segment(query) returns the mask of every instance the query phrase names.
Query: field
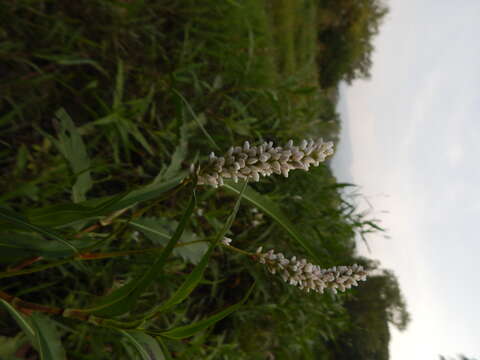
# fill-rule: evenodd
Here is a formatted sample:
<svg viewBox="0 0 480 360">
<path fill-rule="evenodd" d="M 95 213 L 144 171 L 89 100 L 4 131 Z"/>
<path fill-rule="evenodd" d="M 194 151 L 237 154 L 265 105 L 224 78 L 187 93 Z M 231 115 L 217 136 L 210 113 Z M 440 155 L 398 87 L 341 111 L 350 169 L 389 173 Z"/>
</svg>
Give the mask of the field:
<svg viewBox="0 0 480 360">
<path fill-rule="evenodd" d="M 338 194 L 347 184 L 338 184 L 326 163 L 307 172 L 293 171 L 290 177 L 272 176 L 249 186 L 235 216 L 231 217 L 240 187 L 197 187 L 194 201 L 191 187 L 183 180 L 192 164 L 205 164 L 211 151 L 222 154 L 232 145 L 272 141 L 280 145 L 291 139 L 318 138 L 337 140 L 340 122 L 335 111 L 336 87 L 321 88 L 317 57 L 322 55 L 317 42 L 319 4 L 310 0 L 180 1 L 101 0 L 71 2 L 20 0 L 0 4 L 0 199 L 1 293 L 6 309 L 0 316 L 0 359 L 61 359 L 66 352 L 68 359 L 338 359 L 355 326 L 348 305 L 354 302 L 356 292 L 308 294 L 270 274 L 250 256 L 227 246 L 215 246 L 225 230 L 236 248 L 253 253 L 259 246 L 306 258 L 324 267 L 357 263 L 373 266 L 367 259 L 356 259 L 354 235 L 382 229 Z M 135 281 L 139 288 L 136 299 L 123 310 L 91 312 L 101 320 L 91 320 L 65 309 L 90 309 L 98 297 L 115 298 L 116 290 Z M 148 318 L 143 315 L 172 298 L 186 284 L 191 287 L 179 300 Z M 193 324 L 204 324 L 181 336 L 165 331 Z M 179 241 L 170 257 L 159 262 L 175 235 L 179 231 Z M 33 327 L 35 335 L 19 331 L 23 321 Z M 223 311 L 229 316 L 211 320 Z M 191 274 L 201 270 L 199 277 L 192 280 Z M 150 329 L 149 337 L 138 329 Z M 244 299 L 253 283 L 256 288 Z M 388 318 L 382 318 L 383 332 Z"/>
</svg>

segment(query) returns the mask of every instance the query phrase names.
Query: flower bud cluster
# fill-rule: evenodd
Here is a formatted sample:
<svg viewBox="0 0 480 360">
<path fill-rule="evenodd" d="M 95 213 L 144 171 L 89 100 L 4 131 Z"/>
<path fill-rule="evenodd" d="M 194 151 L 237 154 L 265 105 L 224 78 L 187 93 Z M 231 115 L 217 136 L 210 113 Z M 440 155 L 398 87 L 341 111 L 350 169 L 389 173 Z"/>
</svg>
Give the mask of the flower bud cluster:
<svg viewBox="0 0 480 360">
<path fill-rule="evenodd" d="M 238 146 L 230 148 L 224 156 L 218 157 L 212 152 L 210 155 L 210 161 L 205 171 L 198 176 L 198 184 L 207 184 L 215 187 L 223 185 L 224 179 L 232 179 L 237 183 L 239 179 L 244 180 L 258 182 L 261 176 L 269 176 L 273 174 L 278 174 L 287 177 L 290 170 L 297 169 L 308 171 L 310 166 L 317 166 L 329 156 L 333 154 L 333 143 L 320 140 L 315 141 L 313 140 L 303 140 L 298 146 L 294 145 L 292 140 L 288 141 L 284 147 L 274 147 L 272 142 L 265 142 L 258 146 L 251 146 L 247 140 L 242 147 Z"/>
<path fill-rule="evenodd" d="M 351 266 L 339 266 L 326 269 L 322 269 L 317 265 L 312 264 L 306 261 L 306 259 L 297 260 L 295 256 L 288 259 L 281 253 L 275 253 L 272 249 L 263 254 L 261 246 L 257 251 L 257 258 L 259 262 L 266 265 L 269 272 L 273 274 L 279 274 L 285 282 L 298 287 L 307 292 L 314 291 L 322 294 L 327 287 L 334 293 L 345 290 L 358 285 L 358 281 L 365 281 L 367 277 L 367 273 L 362 266 L 355 264 Z"/>
</svg>

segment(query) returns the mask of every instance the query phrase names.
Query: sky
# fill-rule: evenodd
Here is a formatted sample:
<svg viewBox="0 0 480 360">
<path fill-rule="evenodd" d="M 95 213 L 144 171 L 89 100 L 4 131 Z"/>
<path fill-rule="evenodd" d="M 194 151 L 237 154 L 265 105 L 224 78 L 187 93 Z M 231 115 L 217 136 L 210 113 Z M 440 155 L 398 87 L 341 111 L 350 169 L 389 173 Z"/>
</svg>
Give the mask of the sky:
<svg viewBox="0 0 480 360">
<path fill-rule="evenodd" d="M 398 277 L 412 320 L 408 329 L 401 333 L 392 329 L 389 357 L 393 360 L 418 359 L 438 359 L 439 354 L 453 357 L 460 353 L 480 360 L 480 298 L 480 244 L 477 225 L 480 221 L 480 34 L 480 0 L 389 0 L 390 11 L 376 39 L 371 79 L 342 86 L 338 108 L 342 118 L 342 133 L 332 165 L 338 180 L 355 183 L 364 199 L 359 208 L 369 208 L 371 216 L 380 220 L 387 233 L 372 234 L 368 239 L 371 252 L 359 241 L 359 252 L 381 261 L 383 267 L 392 269 Z"/>
</svg>

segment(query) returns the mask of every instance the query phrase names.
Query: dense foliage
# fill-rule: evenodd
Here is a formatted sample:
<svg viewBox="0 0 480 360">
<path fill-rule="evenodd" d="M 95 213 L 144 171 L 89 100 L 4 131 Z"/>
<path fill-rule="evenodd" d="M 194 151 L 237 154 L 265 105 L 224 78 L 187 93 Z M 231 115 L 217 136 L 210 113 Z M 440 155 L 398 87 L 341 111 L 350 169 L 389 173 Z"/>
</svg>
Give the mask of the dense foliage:
<svg viewBox="0 0 480 360">
<path fill-rule="evenodd" d="M 341 79 L 350 83 L 357 78 L 369 78 L 374 48 L 373 42 L 374 38 L 379 32 L 380 26 L 388 10 L 381 0 L 320 0 L 318 9 L 319 17 L 318 40 L 319 54 L 317 61 L 320 72 L 320 81 L 323 86 L 335 86 Z"/>
</svg>

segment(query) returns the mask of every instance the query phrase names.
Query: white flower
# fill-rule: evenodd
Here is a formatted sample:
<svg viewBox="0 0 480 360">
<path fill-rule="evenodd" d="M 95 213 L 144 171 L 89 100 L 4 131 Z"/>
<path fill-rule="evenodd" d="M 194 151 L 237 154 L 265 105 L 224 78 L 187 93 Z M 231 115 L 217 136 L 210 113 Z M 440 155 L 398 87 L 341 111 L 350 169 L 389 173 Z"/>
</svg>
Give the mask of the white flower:
<svg viewBox="0 0 480 360">
<path fill-rule="evenodd" d="M 294 146 L 292 140 L 288 141 L 284 147 L 274 147 L 272 142 L 265 142 L 258 146 L 251 146 L 247 140 L 242 147 L 238 146 L 230 148 L 224 156 L 218 157 L 212 152 L 209 157 L 209 163 L 204 172 L 199 173 L 198 184 L 207 184 L 216 187 L 223 185 L 224 179 L 233 179 L 236 183 L 239 180 L 253 181 L 255 182 L 259 181 L 261 176 L 269 176 L 273 174 L 288 176 L 290 170 L 299 169 L 308 171 L 310 166 L 317 166 L 329 156 L 333 154 L 333 143 L 320 139 L 316 141 L 312 140 L 303 140 L 299 146 Z"/>
<path fill-rule="evenodd" d="M 222 244 L 223 244 L 227 246 L 229 246 L 231 244 L 232 240 L 231 238 L 225 237 L 221 240 Z"/>
<path fill-rule="evenodd" d="M 297 260 L 295 256 L 288 259 L 281 253 L 275 254 L 273 249 L 262 254 L 263 247 L 257 248 L 256 257 L 259 263 L 266 265 L 269 272 L 273 274 L 279 273 L 284 282 L 294 285 L 307 292 L 313 291 L 321 293 L 328 288 L 335 294 L 339 291 L 345 291 L 353 286 L 357 286 L 359 281 L 365 281 L 367 277 L 367 273 L 362 266 L 355 264 L 351 266 L 340 266 L 327 269 L 323 269 L 318 266 L 308 262 L 306 259 Z"/>
<path fill-rule="evenodd" d="M 264 221 L 263 216 L 264 218 L 264 214 L 260 212 L 259 211 L 256 207 L 253 207 L 250 211 L 253 216 L 252 226 L 255 227 L 257 227 L 261 225 Z"/>
</svg>

